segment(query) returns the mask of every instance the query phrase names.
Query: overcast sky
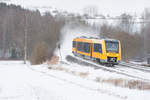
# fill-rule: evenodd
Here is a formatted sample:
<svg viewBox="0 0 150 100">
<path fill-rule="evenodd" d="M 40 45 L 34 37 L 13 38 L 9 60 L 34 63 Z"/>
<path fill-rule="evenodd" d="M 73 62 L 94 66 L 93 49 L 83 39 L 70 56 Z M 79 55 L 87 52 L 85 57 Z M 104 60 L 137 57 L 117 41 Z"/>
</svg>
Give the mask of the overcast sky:
<svg viewBox="0 0 150 100">
<path fill-rule="evenodd" d="M 128 13 L 132 13 L 132 14 L 136 13 L 138 14 L 143 13 L 141 12 L 145 9 L 143 8 L 150 8 L 150 0 L 11 0 L 12 3 L 13 1 L 13 3 L 25 6 L 51 6 L 51 7 L 65 10 L 70 11 L 77 12 L 81 12 L 79 13 L 83 12 L 83 8 L 85 8 L 87 6 L 96 6 L 98 9 L 99 13 L 101 13 L 105 15 L 107 15 L 108 14 L 113 16 L 114 15 L 118 15 L 124 12 Z"/>
</svg>

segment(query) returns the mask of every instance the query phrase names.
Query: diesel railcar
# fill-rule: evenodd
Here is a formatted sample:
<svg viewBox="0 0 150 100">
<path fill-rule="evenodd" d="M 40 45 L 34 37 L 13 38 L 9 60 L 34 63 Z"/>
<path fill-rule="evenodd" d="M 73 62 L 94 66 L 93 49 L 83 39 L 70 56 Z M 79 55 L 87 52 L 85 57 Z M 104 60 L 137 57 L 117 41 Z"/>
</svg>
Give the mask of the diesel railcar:
<svg viewBox="0 0 150 100">
<path fill-rule="evenodd" d="M 74 38 L 72 42 L 72 53 L 75 55 L 81 56 L 85 58 L 95 60 L 102 64 L 105 64 L 111 66 L 117 65 L 121 60 L 121 45 L 119 40 L 111 39 L 104 39 L 92 38 L 80 37 L 76 37 L 78 38 Z"/>
</svg>

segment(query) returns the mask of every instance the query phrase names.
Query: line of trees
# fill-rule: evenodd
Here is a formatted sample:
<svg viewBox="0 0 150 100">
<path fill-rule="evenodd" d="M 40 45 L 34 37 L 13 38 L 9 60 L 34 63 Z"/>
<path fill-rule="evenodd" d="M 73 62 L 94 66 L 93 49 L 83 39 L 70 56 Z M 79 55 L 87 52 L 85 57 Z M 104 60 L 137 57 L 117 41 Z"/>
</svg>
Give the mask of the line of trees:
<svg viewBox="0 0 150 100">
<path fill-rule="evenodd" d="M 19 59 L 23 59 L 24 55 L 25 37 L 25 31 L 27 35 L 27 51 L 28 59 L 32 56 L 33 56 L 34 47 L 37 47 L 37 45 L 42 44 L 44 43 L 45 47 L 46 45 L 48 49 L 46 56 L 47 54 L 47 58 L 50 58 L 53 54 L 53 52 L 56 46 L 56 42 L 59 40 L 59 36 L 61 28 L 62 28 L 65 23 L 65 19 L 59 16 L 58 16 L 54 18 L 51 14 L 47 12 L 42 15 L 41 14 L 37 9 L 37 11 L 33 11 L 26 9 L 21 8 L 20 6 L 12 5 L 8 5 L 4 3 L 0 3 L 0 58 L 4 59 L 13 58 Z"/>
<path fill-rule="evenodd" d="M 144 18 L 142 22 L 138 23 L 135 20 L 131 15 L 125 13 L 120 16 L 119 16 L 118 20 L 119 19 L 116 25 L 103 24 L 100 28 L 101 29 L 100 34 L 102 36 L 111 38 L 118 39 L 121 41 L 122 47 L 122 56 L 123 60 L 125 60 L 134 59 L 138 57 L 144 58 L 149 54 L 150 54 L 150 21 L 150 12 L 147 12 L 150 10 L 146 10 L 145 14 L 141 16 Z M 138 24 L 141 24 L 141 26 L 136 25 Z M 138 31 L 135 31 L 136 30 Z"/>
</svg>

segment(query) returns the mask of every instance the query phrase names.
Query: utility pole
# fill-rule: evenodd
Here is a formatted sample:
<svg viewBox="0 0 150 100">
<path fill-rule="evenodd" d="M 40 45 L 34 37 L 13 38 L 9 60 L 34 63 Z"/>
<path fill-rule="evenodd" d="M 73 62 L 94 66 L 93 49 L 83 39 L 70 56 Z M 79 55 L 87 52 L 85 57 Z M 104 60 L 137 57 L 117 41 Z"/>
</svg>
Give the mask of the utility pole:
<svg viewBox="0 0 150 100">
<path fill-rule="evenodd" d="M 27 30 L 28 32 L 27 27 L 27 16 L 25 11 L 25 28 L 24 33 L 25 31 L 24 36 L 24 64 L 26 64 L 27 56 Z"/>
</svg>

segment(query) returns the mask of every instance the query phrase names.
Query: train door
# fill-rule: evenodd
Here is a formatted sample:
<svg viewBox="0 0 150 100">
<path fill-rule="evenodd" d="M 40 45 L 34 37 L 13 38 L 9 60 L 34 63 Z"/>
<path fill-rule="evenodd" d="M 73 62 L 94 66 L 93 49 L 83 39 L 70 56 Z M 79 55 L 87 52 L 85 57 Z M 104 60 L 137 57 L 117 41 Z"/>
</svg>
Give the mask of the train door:
<svg viewBox="0 0 150 100">
<path fill-rule="evenodd" d="M 92 42 L 91 44 L 90 42 L 90 57 L 92 58 L 93 46 Z"/>
<path fill-rule="evenodd" d="M 77 52 L 77 42 L 75 42 L 75 49 L 76 47 L 75 52 L 76 54 Z"/>
</svg>

